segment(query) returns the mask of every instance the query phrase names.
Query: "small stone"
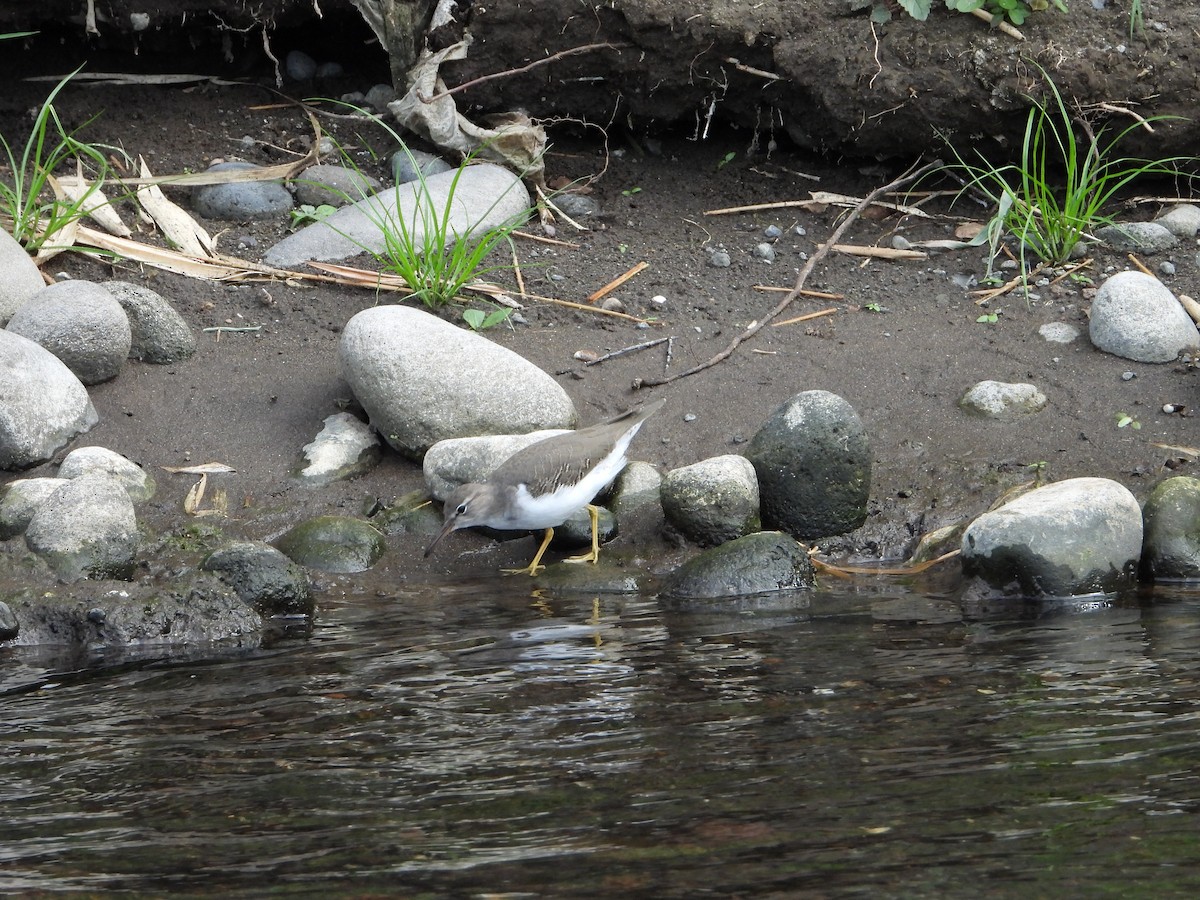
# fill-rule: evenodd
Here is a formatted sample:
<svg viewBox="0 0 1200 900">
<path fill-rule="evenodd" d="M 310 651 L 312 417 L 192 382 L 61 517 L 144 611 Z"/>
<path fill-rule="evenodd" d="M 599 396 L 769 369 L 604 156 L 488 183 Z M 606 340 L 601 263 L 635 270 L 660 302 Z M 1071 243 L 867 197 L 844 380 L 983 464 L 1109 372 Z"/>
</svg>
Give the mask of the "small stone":
<svg viewBox="0 0 1200 900">
<path fill-rule="evenodd" d="M 330 80 L 342 77 L 345 73 L 344 67 L 339 62 L 330 61 L 319 64 L 316 69 L 315 74 L 316 80 Z"/>
<path fill-rule="evenodd" d="M 719 268 L 725 268 L 731 266 L 731 258 L 727 251 L 721 249 L 713 252 L 710 256 L 708 265 Z"/>
<path fill-rule="evenodd" d="M 317 62 L 308 54 L 299 50 L 291 50 L 285 58 L 285 70 L 289 79 L 299 82 L 311 81 L 317 73 Z"/>
<path fill-rule="evenodd" d="M 1170 261 L 1161 261 L 1158 266 L 1159 273 L 1165 276 L 1174 276 L 1176 273 L 1176 267 L 1174 263 Z"/>
<path fill-rule="evenodd" d="M 661 306 L 667 304 L 667 298 L 660 294 L 652 297 L 650 302 L 657 306 Z"/>
<path fill-rule="evenodd" d="M 762 259 L 769 263 L 774 261 L 776 256 L 774 248 L 767 242 L 757 244 L 753 252 L 755 257 Z"/>
<path fill-rule="evenodd" d="M 1079 337 L 1080 333 L 1078 328 L 1068 323 L 1057 322 L 1043 324 L 1039 329 L 1039 335 L 1046 341 L 1063 344 L 1070 343 Z"/>
<path fill-rule="evenodd" d="M 902 235 L 898 234 L 892 236 L 891 242 L 893 249 L 903 251 L 910 250 L 912 246 L 910 241 Z"/>
<path fill-rule="evenodd" d="M 776 240 L 782 236 L 782 231 L 777 225 L 769 225 L 764 230 L 764 236 L 771 240 Z"/>
<path fill-rule="evenodd" d="M 601 302 L 601 307 L 607 311 L 624 312 L 625 306 L 623 302 L 617 297 L 607 297 Z"/>
<path fill-rule="evenodd" d="M 1133 380 L 1137 377 L 1135 372 L 1129 371 L 1124 371 L 1121 376 L 1122 380 L 1128 382 Z"/>
</svg>

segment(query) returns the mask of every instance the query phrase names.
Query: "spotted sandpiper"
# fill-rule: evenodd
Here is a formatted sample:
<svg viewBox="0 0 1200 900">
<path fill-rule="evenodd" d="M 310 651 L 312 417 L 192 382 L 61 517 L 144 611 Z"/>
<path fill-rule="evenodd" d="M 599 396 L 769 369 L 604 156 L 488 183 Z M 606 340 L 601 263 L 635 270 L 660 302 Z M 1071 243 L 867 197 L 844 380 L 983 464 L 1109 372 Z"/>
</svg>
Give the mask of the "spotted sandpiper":
<svg viewBox="0 0 1200 900">
<path fill-rule="evenodd" d="M 457 529 L 482 526 L 503 530 L 545 530 L 544 537 L 530 565 L 522 569 L 504 570 L 510 573 L 536 575 L 545 567 L 539 563 L 554 534 L 554 529 L 579 509 L 586 507 L 590 515 L 592 544 L 589 554 L 568 558 L 564 562 L 596 562 L 599 554 L 598 509 L 590 502 L 615 479 L 627 463 L 626 451 L 644 421 L 664 404 L 665 398 L 614 418 L 608 422 L 542 440 L 513 454 L 482 483 L 467 483 L 454 490 L 444 502 L 444 525 L 424 553 L 427 558 L 446 535 Z"/>
</svg>

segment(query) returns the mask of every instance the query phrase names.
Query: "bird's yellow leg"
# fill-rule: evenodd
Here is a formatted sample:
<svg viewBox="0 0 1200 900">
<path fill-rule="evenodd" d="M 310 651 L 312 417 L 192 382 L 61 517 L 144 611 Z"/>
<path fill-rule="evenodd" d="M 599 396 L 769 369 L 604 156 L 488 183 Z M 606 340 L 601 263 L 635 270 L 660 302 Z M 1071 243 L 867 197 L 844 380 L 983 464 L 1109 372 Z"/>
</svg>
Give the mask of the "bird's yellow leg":
<svg viewBox="0 0 1200 900">
<path fill-rule="evenodd" d="M 552 539 L 554 532 L 554 528 L 547 528 L 543 540 L 532 561 L 527 567 L 519 569 L 502 569 L 502 572 L 509 574 L 527 574 L 531 576 L 535 576 L 546 567 L 539 564 L 541 559 Z"/>
<path fill-rule="evenodd" d="M 588 503 L 587 508 L 591 523 L 591 528 L 592 544 L 590 552 L 581 556 L 566 558 L 562 562 L 571 563 L 580 563 L 589 562 L 595 565 L 598 560 L 599 545 L 598 536 L 598 525 L 599 509 L 594 505 Z"/>
</svg>

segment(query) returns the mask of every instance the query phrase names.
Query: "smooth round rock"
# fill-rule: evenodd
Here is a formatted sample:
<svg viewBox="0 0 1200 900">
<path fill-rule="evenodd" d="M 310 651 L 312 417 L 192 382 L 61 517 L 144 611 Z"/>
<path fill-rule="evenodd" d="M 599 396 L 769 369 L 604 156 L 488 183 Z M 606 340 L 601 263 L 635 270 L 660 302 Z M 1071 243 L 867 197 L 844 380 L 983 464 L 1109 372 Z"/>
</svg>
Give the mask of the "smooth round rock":
<svg viewBox="0 0 1200 900">
<path fill-rule="evenodd" d="M 1173 362 L 1183 350 L 1196 346 L 1200 341 L 1196 326 L 1171 291 L 1156 278 L 1138 271 L 1125 271 L 1112 276 L 1100 287 L 1092 304 L 1089 326 L 1089 335 L 1093 344 L 1100 349 L 1121 357 L 1147 363 Z"/>
<path fill-rule="evenodd" d="M 35 342 L 5 330 L 0 330 L 0 469 L 23 469 L 46 461 L 78 434 L 86 432 L 100 420 L 84 385 L 60 360 Z"/>
<path fill-rule="evenodd" d="M 116 479 L 124 486 L 133 504 L 142 503 L 152 498 L 157 486 L 152 475 L 124 456 L 106 448 L 95 446 L 75 448 L 63 458 L 57 476 L 62 479 L 72 479 L 91 474 L 104 474 Z"/>
<path fill-rule="evenodd" d="M 193 193 L 193 206 L 198 213 L 206 218 L 231 221 L 239 221 L 286 216 L 294 206 L 292 194 L 278 181 L 248 181 L 242 182 L 199 186 Z M 206 171 L 213 172 L 262 169 L 251 163 L 240 161 L 230 161 L 213 165 Z"/>
<path fill-rule="evenodd" d="M 124 367 L 132 345 L 132 333 L 128 318 L 118 301 L 103 286 L 82 280 L 67 280 L 44 288 L 24 303 L 8 323 L 8 330 L 34 341 L 55 355 L 87 386 L 113 379 Z"/>
<path fill-rule="evenodd" d="M 1117 590 L 1133 583 L 1142 547 L 1143 529 L 1141 508 L 1133 494 L 1122 485 L 1109 479 L 1085 477 L 1053 483 L 1031 491 L 973 520 L 964 533 L 961 544 L 963 572 L 1005 595 L 1062 597 Z"/>
<path fill-rule="evenodd" d="M 0 280 L 0 326 L 4 326 L 22 304 L 43 289 L 46 285 L 39 268 L 33 261 L 23 246 L 4 229 L 0 227 L 0 272 L 5 273 Z"/>
<path fill-rule="evenodd" d="M 339 354 L 342 374 L 376 430 L 397 451 L 416 458 L 441 439 L 486 434 L 521 434 L 540 429 L 572 427 L 576 420 L 574 405 L 564 389 L 549 375 L 514 352 L 486 338 L 453 325 L 417 308 L 381 305 L 358 313 L 349 320 L 340 339 Z"/>
<path fill-rule="evenodd" d="M 292 183 L 296 199 L 301 203 L 316 206 L 324 205 L 338 207 L 364 199 L 382 188 L 378 180 L 357 170 L 341 165 L 320 164 L 308 167 Z"/>
</svg>

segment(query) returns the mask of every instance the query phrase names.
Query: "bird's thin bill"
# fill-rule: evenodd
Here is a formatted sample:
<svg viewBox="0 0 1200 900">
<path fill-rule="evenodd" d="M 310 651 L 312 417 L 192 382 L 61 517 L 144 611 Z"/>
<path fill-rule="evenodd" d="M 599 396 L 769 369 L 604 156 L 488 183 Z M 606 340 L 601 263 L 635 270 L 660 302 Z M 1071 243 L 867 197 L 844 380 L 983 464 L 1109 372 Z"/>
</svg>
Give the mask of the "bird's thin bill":
<svg viewBox="0 0 1200 900">
<path fill-rule="evenodd" d="M 424 557 L 429 557 L 432 553 L 440 541 L 449 533 L 454 530 L 455 520 L 451 518 L 446 520 L 439 532 L 424 552 Z"/>
</svg>

